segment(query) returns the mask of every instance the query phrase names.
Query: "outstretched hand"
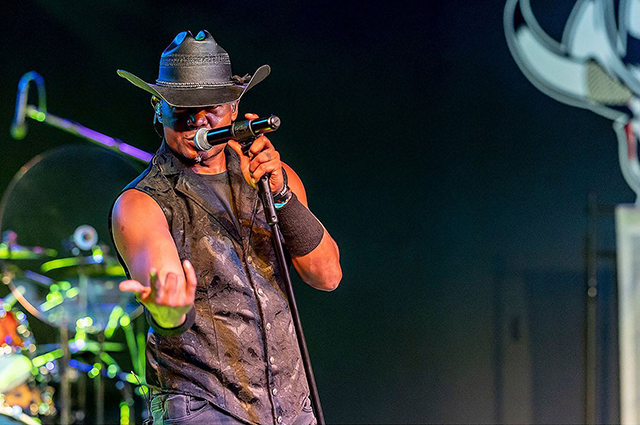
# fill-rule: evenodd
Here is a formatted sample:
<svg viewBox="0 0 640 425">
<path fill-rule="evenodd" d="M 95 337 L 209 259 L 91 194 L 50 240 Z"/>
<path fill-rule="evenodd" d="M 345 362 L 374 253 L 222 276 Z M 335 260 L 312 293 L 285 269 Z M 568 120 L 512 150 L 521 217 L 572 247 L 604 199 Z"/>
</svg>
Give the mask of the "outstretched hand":
<svg viewBox="0 0 640 425">
<path fill-rule="evenodd" d="M 181 325 L 185 320 L 185 316 L 192 308 L 195 298 L 195 293 L 197 282 L 195 271 L 189 260 L 182 261 L 184 275 L 171 272 L 159 276 L 157 269 L 151 269 L 149 275 L 149 287 L 136 280 L 123 280 L 119 285 L 120 291 L 133 292 L 141 303 L 148 309 L 157 324 L 165 328 L 173 328 Z"/>
<path fill-rule="evenodd" d="M 240 159 L 240 166 L 246 181 L 255 187 L 258 180 L 265 174 L 270 174 L 269 183 L 271 192 L 275 193 L 281 191 L 284 185 L 284 178 L 282 170 L 282 165 L 279 154 L 269 139 L 266 136 L 262 135 L 255 139 L 246 155 L 242 150 L 241 146 L 236 140 L 231 140 L 227 143 L 238 155 Z M 251 120 L 259 118 L 257 114 L 246 113 L 244 118 Z"/>
</svg>

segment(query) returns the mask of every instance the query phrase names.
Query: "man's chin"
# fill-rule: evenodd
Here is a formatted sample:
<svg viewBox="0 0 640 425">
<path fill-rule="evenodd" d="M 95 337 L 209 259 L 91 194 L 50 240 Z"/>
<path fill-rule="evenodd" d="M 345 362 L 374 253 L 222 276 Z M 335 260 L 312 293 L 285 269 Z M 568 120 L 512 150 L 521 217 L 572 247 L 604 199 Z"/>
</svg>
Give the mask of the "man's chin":
<svg viewBox="0 0 640 425">
<path fill-rule="evenodd" d="M 200 151 L 193 148 L 183 148 L 180 154 L 182 160 L 190 165 L 200 164 L 220 154 L 224 149 L 224 145 L 220 146 L 215 146 L 209 150 L 205 151 Z"/>
</svg>

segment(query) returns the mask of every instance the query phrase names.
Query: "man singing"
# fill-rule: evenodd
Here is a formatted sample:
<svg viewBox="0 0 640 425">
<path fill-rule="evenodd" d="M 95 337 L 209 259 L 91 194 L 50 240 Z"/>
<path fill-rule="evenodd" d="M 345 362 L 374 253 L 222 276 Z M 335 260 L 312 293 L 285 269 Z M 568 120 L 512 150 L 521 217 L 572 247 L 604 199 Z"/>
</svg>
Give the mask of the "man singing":
<svg viewBox="0 0 640 425">
<path fill-rule="evenodd" d="M 193 139 L 197 129 L 228 126 L 237 118 L 239 102 L 244 93 L 264 79 L 271 70 L 265 64 L 250 77 L 232 76 L 230 58 L 207 31 L 201 31 L 194 37 L 189 31 L 178 34 L 161 56 L 158 80 L 153 85 L 124 70 L 117 74 L 151 94 L 157 122 L 161 123 L 165 139 L 146 170 L 122 191 L 113 208 L 111 222 L 113 239 L 130 278 L 120 284 L 121 290 L 134 292 L 145 307 L 152 328 L 146 346 L 147 380 L 153 395 L 151 406 L 154 424 L 316 424 L 309 398 L 309 389 L 279 267 L 255 182 L 268 174 L 285 245 L 294 267 L 304 281 L 315 288 L 328 291 L 335 289 L 342 278 L 337 244 L 307 207 L 306 191 L 298 175 L 283 162 L 268 137 L 258 136 L 247 153 L 233 140 L 204 151 L 197 151 Z M 244 114 L 247 119 L 258 118 L 253 114 Z"/>
</svg>

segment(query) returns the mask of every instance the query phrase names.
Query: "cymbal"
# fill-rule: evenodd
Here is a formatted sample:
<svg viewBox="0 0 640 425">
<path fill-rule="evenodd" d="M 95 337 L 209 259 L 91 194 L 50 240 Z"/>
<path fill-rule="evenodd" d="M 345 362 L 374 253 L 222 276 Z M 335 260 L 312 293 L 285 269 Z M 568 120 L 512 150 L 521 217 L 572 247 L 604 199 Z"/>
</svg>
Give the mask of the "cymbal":
<svg viewBox="0 0 640 425">
<path fill-rule="evenodd" d="M 123 352 L 127 350 L 126 345 L 122 343 L 106 341 L 102 343 L 102 348 L 99 342 L 86 339 L 69 340 L 69 348 L 71 353 L 74 354 L 78 352 L 90 352 L 98 355 L 100 351 L 109 352 Z M 47 344 L 41 344 L 37 346 L 36 353 L 39 356 L 51 352 L 58 352 L 55 350 L 60 350 L 61 353 L 62 345 L 59 343 L 51 343 Z"/>
<path fill-rule="evenodd" d="M 82 275 L 87 276 L 114 277 L 126 277 L 124 269 L 115 258 L 109 256 L 97 255 L 90 255 L 92 256 L 59 258 L 48 261 L 41 265 L 41 271 L 44 273 L 53 273 L 59 278 Z"/>
<path fill-rule="evenodd" d="M 121 191 L 140 171 L 124 158 L 98 147 L 73 144 L 58 147 L 33 159 L 16 174 L 0 199 L 0 241 L 16 247 L 17 241 L 26 246 L 42 246 L 55 248 L 58 252 L 36 262 L 0 260 L 0 282 L 7 285 L 18 301 L 28 312 L 46 323 L 59 328 L 64 327 L 73 333 L 77 328 L 88 334 L 108 329 L 121 327 L 143 311 L 133 294 L 119 290 L 118 286 L 125 276 L 124 270 L 114 258 L 105 257 L 116 252 L 109 233 L 107 217 L 112 208 L 113 201 Z M 115 322 L 113 312 L 120 308 L 127 315 Z"/>
<path fill-rule="evenodd" d="M 36 260 L 57 257 L 57 251 L 53 249 L 40 247 L 27 247 L 16 245 L 11 246 L 11 250 L 6 243 L 0 243 L 0 259 L 15 260 Z"/>
<path fill-rule="evenodd" d="M 25 274 L 11 279 L 8 285 L 13 294 L 30 313 L 46 323 L 56 327 L 64 326 L 71 330 L 83 329 L 87 333 L 93 333 L 127 324 L 141 313 L 142 309 L 132 294 L 118 290 L 118 284 L 122 279 L 118 277 L 108 277 L 80 276 L 70 277 L 63 281 L 57 281 L 49 286 L 45 286 L 41 282 L 37 282 Z"/>
</svg>

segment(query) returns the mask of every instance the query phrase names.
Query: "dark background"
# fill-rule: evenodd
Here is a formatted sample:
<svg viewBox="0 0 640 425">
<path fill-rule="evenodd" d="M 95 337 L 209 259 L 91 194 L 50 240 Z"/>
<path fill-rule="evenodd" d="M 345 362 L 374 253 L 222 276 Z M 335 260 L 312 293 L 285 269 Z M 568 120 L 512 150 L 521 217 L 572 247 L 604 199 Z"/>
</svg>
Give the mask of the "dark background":
<svg viewBox="0 0 640 425">
<path fill-rule="evenodd" d="M 503 325 L 515 281 L 524 299 L 510 337 L 523 338 L 528 356 L 515 362 L 531 374 L 522 383 L 530 408 L 521 418 L 538 423 L 581 422 L 583 413 L 583 351 L 585 209 L 588 191 L 595 190 L 604 204 L 634 202 L 634 195 L 624 182 L 617 163 L 617 142 L 610 122 L 590 112 L 563 105 L 542 94 L 527 81 L 509 54 L 502 27 L 504 1 L 382 2 L 304 1 L 274 2 L 134 1 L 68 2 L 26 0 L 2 3 L 0 54 L 0 189 L 32 156 L 65 143 L 82 143 L 76 138 L 31 120 L 25 141 L 13 141 L 9 135 L 18 80 L 23 73 L 36 69 L 46 80 L 49 111 L 152 152 L 160 142 L 152 128 L 149 95 L 116 76 L 116 69 L 125 69 L 150 82 L 156 78 L 160 54 L 179 31 L 208 29 L 230 54 L 235 72 L 242 75 L 266 63 L 272 66 L 272 75 L 244 98 L 240 110 L 279 115 L 284 125 L 272 138 L 283 158 L 303 177 L 311 207 L 339 244 L 344 278 L 334 293 L 321 293 L 297 284 L 298 302 L 328 423 L 470 423 L 505 421 L 505 406 L 512 394 L 505 390 L 504 379 L 519 382 L 505 360 Z M 559 38 L 573 2 L 532 0 L 534 12 L 549 35 Z M 616 420 L 615 357 L 605 356 L 603 383 L 599 389 L 603 420 Z M 615 350 L 615 292 L 610 273 L 603 279 L 604 310 L 611 318 L 601 323 L 607 347 Z M 612 223 L 603 232 L 604 244 L 613 245 Z M 35 334 L 51 332 L 34 322 Z"/>
</svg>

